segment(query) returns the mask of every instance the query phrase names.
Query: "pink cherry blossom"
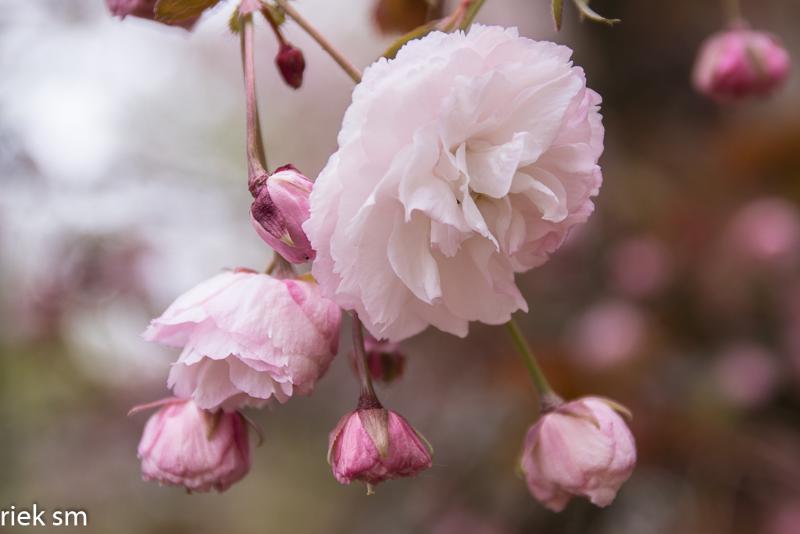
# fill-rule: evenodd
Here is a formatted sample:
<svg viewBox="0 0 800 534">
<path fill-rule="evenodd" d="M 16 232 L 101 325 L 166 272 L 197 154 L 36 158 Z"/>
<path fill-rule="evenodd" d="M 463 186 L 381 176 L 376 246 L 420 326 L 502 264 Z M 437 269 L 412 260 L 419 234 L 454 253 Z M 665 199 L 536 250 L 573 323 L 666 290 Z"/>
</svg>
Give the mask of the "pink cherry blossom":
<svg viewBox="0 0 800 534">
<path fill-rule="evenodd" d="M 727 246 L 733 254 L 737 255 L 736 262 L 743 260 L 769 266 L 789 266 L 798 260 L 800 245 L 800 213 L 794 204 L 781 197 L 762 197 L 747 203 L 733 216 L 727 228 L 725 237 Z"/>
<path fill-rule="evenodd" d="M 731 402 L 741 407 L 756 407 L 763 404 L 774 394 L 779 382 L 779 372 L 777 358 L 762 346 L 751 342 L 739 342 L 723 350 L 713 365 L 712 374 L 722 394 Z"/>
<path fill-rule="evenodd" d="M 354 480 L 361 481 L 371 485 L 375 485 L 386 480 L 412 476 L 432 466 L 431 450 L 428 444 L 404 418 L 395 412 L 381 408 L 368 408 L 354 411 L 344 416 L 330 434 L 328 460 L 332 467 L 335 478 L 342 484 L 348 484 Z"/>
<path fill-rule="evenodd" d="M 273 397 L 283 403 L 294 394 L 309 394 L 317 381 L 326 371 L 337 350 L 341 312 L 333 302 L 321 296 L 316 283 L 302 279 L 278 279 L 265 274 L 239 271 L 222 273 L 200 284 L 181 296 L 159 317 L 153 320 L 144 334 L 145 339 L 184 349 L 171 369 L 168 384 L 178 397 L 193 398 L 200 408 L 233 410 L 245 405 L 261 406 L 265 400 Z"/>
<path fill-rule="evenodd" d="M 609 505 L 614 499 L 620 487 L 630 477 L 636 462 L 636 450 L 633 437 L 624 420 L 605 399 L 594 397 L 585 397 L 565 404 L 542 416 L 529 430 L 525 439 L 521 462 L 521 466 L 531 494 L 551 511 L 562 511 L 574 496 L 585 496 L 595 505 L 603 507 Z"/>
<path fill-rule="evenodd" d="M 239 413 L 208 412 L 199 408 L 193 401 L 176 400 L 161 407 L 147 422 L 138 449 L 144 479 L 170 485 L 182 486 L 191 491 L 206 492 L 211 490 L 224 491 L 247 474 L 250 468 L 250 453 L 247 425 Z"/>
<path fill-rule="evenodd" d="M 431 326 L 464 337 L 470 321 L 498 324 L 508 321 L 513 312 L 528 307 L 515 282 L 515 274 L 540 265 L 562 244 L 569 230 L 589 217 L 602 180 L 598 159 L 604 147 L 598 94 L 588 89 L 582 68 L 572 66 L 570 48 L 520 37 L 515 29 L 473 25 L 468 33 L 433 33 L 405 45 L 393 60 L 380 59 L 367 68 L 344 117 L 337 150 L 318 177 L 311 195 L 311 216 L 304 226 L 318 255 L 312 269 L 325 294 L 347 309 L 355 309 L 372 335 L 398 342 Z"/>
</svg>

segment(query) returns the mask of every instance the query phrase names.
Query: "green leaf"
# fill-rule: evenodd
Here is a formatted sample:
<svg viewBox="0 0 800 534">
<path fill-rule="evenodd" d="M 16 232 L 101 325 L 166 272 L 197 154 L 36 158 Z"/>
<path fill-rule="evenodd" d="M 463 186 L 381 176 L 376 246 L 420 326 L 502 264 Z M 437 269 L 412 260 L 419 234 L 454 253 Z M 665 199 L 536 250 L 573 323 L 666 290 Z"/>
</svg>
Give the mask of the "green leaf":
<svg viewBox="0 0 800 534">
<path fill-rule="evenodd" d="M 173 23 L 182 21 L 196 17 L 202 14 L 203 11 L 217 4 L 221 0 L 158 0 L 155 7 L 155 14 L 157 20 L 168 23 Z"/>
<path fill-rule="evenodd" d="M 553 0 L 551 5 L 552 9 L 552 13 L 555 24 L 556 29 L 560 31 L 562 23 L 563 5 L 563 0 Z"/>
<path fill-rule="evenodd" d="M 581 16 L 593 21 L 611 25 L 621 22 L 621 19 L 609 19 L 602 16 L 589 7 L 589 0 L 573 0 L 576 6 L 580 12 Z"/>
</svg>

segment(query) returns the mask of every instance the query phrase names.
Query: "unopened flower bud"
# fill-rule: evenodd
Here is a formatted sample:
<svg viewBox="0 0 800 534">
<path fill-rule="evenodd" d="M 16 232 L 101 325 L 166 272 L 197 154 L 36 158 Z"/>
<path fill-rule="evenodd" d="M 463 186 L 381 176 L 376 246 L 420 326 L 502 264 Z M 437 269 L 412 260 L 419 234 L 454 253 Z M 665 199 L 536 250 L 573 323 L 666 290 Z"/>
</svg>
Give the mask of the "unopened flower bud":
<svg viewBox="0 0 800 534">
<path fill-rule="evenodd" d="M 381 407 L 356 410 L 344 416 L 330 434 L 328 460 L 332 467 L 335 478 L 342 484 L 348 484 L 354 480 L 360 481 L 372 486 L 387 480 L 412 476 L 432 466 L 432 450 L 422 436 L 399 414 Z"/>
<path fill-rule="evenodd" d="M 521 467 L 532 495 L 549 509 L 556 512 L 562 511 L 573 496 L 585 496 L 594 504 L 602 507 L 611 504 L 621 485 L 630 477 L 636 462 L 636 450 L 633 437 L 624 420 L 616 411 L 623 408 L 610 401 L 595 397 L 586 397 L 562 405 L 543 415 L 529 430 L 526 436 L 521 461 Z"/>
<path fill-rule="evenodd" d="M 693 82 L 698 91 L 715 99 L 726 100 L 736 99 L 756 95 L 766 95 L 780 86 L 788 76 L 790 68 L 790 58 L 788 53 L 775 37 L 767 33 L 741 28 L 731 30 L 714 34 L 705 41 L 700 50 L 693 72 Z"/>
<path fill-rule="evenodd" d="M 156 5 L 156 0 L 106 0 L 106 3 L 112 15 L 123 19 L 127 16 L 132 16 L 149 20 L 157 20 L 155 13 Z M 181 27 L 190 31 L 201 16 L 197 15 L 181 20 L 168 22 L 158 21 L 169 25 Z"/>
<path fill-rule="evenodd" d="M 286 84 L 297 90 L 302 85 L 305 62 L 302 51 L 291 44 L 287 42 L 282 42 L 275 59 L 275 62 Z"/>
<path fill-rule="evenodd" d="M 227 413 L 220 411 L 213 413 L 201 409 L 192 401 L 175 399 L 162 407 L 147 421 L 138 450 L 144 480 L 184 487 L 189 491 L 206 492 L 212 489 L 222 492 L 246 475 L 250 467 L 250 455 L 247 426 L 239 412 Z"/>
<path fill-rule="evenodd" d="M 309 197 L 313 183 L 290 165 L 285 165 L 264 179 L 251 181 L 250 190 L 255 198 L 251 206 L 251 221 L 259 236 L 271 247 L 288 261 L 294 263 L 303 263 L 313 260 L 316 255 L 301 225 L 309 218 Z"/>
<path fill-rule="evenodd" d="M 390 342 L 386 340 L 378 340 L 368 333 L 365 333 L 364 342 L 367 359 L 367 366 L 372 379 L 387 383 L 391 382 L 402 376 L 405 366 L 405 356 L 400 352 L 398 343 Z"/>
</svg>

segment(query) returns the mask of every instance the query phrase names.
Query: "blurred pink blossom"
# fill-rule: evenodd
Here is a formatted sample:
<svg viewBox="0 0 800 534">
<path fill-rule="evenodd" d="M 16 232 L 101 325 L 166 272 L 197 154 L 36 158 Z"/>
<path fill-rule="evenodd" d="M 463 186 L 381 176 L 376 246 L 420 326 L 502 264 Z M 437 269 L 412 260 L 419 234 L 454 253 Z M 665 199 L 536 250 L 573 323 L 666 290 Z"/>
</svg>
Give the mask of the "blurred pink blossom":
<svg viewBox="0 0 800 534">
<path fill-rule="evenodd" d="M 766 527 L 763 531 L 763 534 L 797 534 L 800 530 L 800 497 L 793 500 L 788 500 L 780 502 L 773 510 L 766 523 Z"/>
<path fill-rule="evenodd" d="M 562 405 L 553 411 L 544 414 L 529 430 L 525 439 L 520 465 L 532 495 L 550 510 L 557 512 L 562 511 L 574 496 L 584 496 L 597 506 L 605 507 L 613 501 L 620 487 L 630 476 L 636 463 L 636 449 L 634 439 L 624 420 L 606 399 L 595 397 L 585 397 Z"/>
<path fill-rule="evenodd" d="M 718 386 L 723 394 L 730 402 L 743 407 L 755 407 L 767 401 L 774 392 L 778 383 L 778 369 L 774 356 L 763 347 L 749 342 L 742 342 L 727 348 L 721 353 L 714 364 L 713 373 Z"/>
<path fill-rule="evenodd" d="M 405 366 L 405 355 L 399 350 L 399 343 L 390 342 L 385 340 L 376 340 L 372 335 L 367 332 L 364 337 L 364 342 L 367 359 L 367 367 L 373 380 L 376 380 L 387 383 L 391 382 L 402 376 Z"/>
<path fill-rule="evenodd" d="M 182 486 L 191 491 L 206 492 L 211 490 L 224 491 L 247 474 L 250 468 L 250 453 L 247 425 L 239 413 L 208 412 L 200 409 L 194 402 L 176 399 L 162 406 L 147 422 L 138 449 L 144 479 L 170 485 Z"/>
<path fill-rule="evenodd" d="M 800 249 L 800 215 L 796 206 L 783 198 L 775 197 L 765 197 L 753 201 L 741 208 L 733 217 L 728 225 L 726 237 L 732 251 L 747 259 L 765 264 L 778 265 L 785 265 L 797 260 Z"/>
<path fill-rule="evenodd" d="M 655 238 L 647 236 L 640 236 L 621 241 L 611 250 L 608 260 L 612 282 L 617 289 L 628 296 L 641 298 L 652 296 L 660 291 L 669 283 L 672 273 L 672 259 L 662 242 Z"/>
<path fill-rule="evenodd" d="M 790 69 L 790 58 L 785 48 L 778 42 L 777 38 L 767 33 L 748 29 L 742 27 L 714 34 L 703 43 L 694 66 L 693 79 L 695 87 L 699 92 L 716 99 L 735 99 L 756 95 L 764 95 L 770 93 L 783 83 L 788 76 Z"/>
<path fill-rule="evenodd" d="M 614 366 L 635 357 L 644 346 L 646 339 L 647 321 L 642 311 L 636 306 L 625 300 L 614 300 L 608 299 L 594 304 L 582 313 L 567 331 L 574 354 L 580 363 L 591 367 L 600 368 Z"/>
</svg>

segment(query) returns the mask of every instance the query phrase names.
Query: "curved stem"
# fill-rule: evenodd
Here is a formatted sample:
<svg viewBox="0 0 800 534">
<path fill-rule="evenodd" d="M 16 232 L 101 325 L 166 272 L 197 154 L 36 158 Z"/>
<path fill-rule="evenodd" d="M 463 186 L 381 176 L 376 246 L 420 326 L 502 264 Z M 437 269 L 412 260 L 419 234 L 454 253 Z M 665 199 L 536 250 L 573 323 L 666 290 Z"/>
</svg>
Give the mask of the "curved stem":
<svg viewBox="0 0 800 534">
<path fill-rule="evenodd" d="M 551 410 L 563 403 L 563 399 L 556 393 L 550 385 L 530 347 L 524 335 L 516 322 L 512 317 L 506 324 L 508 330 L 514 343 L 514 346 L 523 358 L 532 380 L 539 396 L 542 411 L 546 412 Z"/>
<path fill-rule="evenodd" d="M 262 11 L 263 16 L 267 21 L 272 29 L 280 45 L 285 45 L 286 43 L 285 37 L 283 35 L 278 23 L 274 19 L 269 9 L 264 8 Z"/>
<path fill-rule="evenodd" d="M 356 84 L 361 81 L 361 71 L 356 67 L 337 49 L 306 19 L 285 0 L 275 0 L 280 7 L 287 14 L 322 47 L 349 76 Z"/>
<path fill-rule="evenodd" d="M 267 162 L 261 135 L 261 128 L 257 105 L 254 58 L 253 39 L 254 32 L 252 14 L 242 15 L 242 29 L 240 33 L 240 39 L 246 103 L 246 118 L 248 173 L 250 178 L 267 173 Z"/>
<path fill-rule="evenodd" d="M 361 396 L 359 403 L 359 408 L 372 407 L 379 407 L 380 405 L 374 390 L 371 377 L 368 366 L 367 357 L 364 346 L 364 341 L 362 324 L 356 312 L 352 312 L 353 328 L 353 346 L 355 358 L 356 371 L 361 382 Z M 366 403 L 371 406 L 362 405 Z"/>
<path fill-rule="evenodd" d="M 293 265 L 280 254 L 276 251 L 273 251 L 273 258 L 264 273 L 272 276 L 277 279 L 297 278 Z"/>
</svg>

